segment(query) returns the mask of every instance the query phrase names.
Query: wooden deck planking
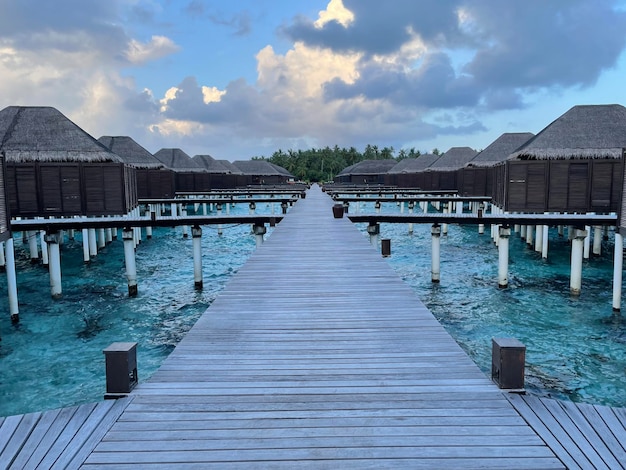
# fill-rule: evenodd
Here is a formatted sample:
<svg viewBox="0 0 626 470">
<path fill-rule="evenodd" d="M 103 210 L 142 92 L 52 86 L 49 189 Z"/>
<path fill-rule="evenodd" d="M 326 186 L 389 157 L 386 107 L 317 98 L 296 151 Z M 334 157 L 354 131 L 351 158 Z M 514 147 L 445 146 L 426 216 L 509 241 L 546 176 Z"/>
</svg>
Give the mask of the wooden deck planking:
<svg viewBox="0 0 626 470">
<path fill-rule="evenodd" d="M 78 468 L 118 417 L 131 399 L 113 400 L 48 411 L 8 417 L 4 421 L 0 421 L 0 469 L 74 469 Z"/>
<path fill-rule="evenodd" d="M 576 404 L 569 402 L 532 396 L 509 395 L 509 399 L 521 415 L 570 469 L 578 468 L 611 469 L 626 469 L 626 430 L 616 417 L 617 414 L 622 413 L 625 409 L 585 404 Z"/>
<path fill-rule="evenodd" d="M 560 461 L 511 406 L 494 384 L 483 374 L 360 233 L 345 219 L 332 219 L 331 200 L 314 188 L 290 213 L 233 278 L 153 377 L 134 389 L 133 400 L 85 461 L 84 468 L 314 468 L 565 468 Z"/>
</svg>

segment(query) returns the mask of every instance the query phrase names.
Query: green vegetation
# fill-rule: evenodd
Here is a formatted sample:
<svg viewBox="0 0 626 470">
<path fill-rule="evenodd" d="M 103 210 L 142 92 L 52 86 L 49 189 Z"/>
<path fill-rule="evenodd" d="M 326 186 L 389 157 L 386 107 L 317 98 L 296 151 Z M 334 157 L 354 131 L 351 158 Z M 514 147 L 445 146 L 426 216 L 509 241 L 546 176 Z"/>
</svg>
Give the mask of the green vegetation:
<svg viewBox="0 0 626 470">
<path fill-rule="evenodd" d="M 368 144 L 362 153 L 353 147 L 348 148 L 328 147 L 317 149 L 313 148 L 308 150 L 289 150 L 285 152 L 279 149 L 270 157 L 255 157 L 256 160 L 265 160 L 285 168 L 298 179 L 311 182 L 329 181 L 345 168 L 364 160 L 385 159 L 394 159 L 399 161 L 406 158 L 417 158 L 423 153 L 413 148 L 408 150 L 402 149 L 396 153 L 393 147 L 385 147 L 380 149 L 375 145 Z M 433 153 L 440 152 L 434 148 Z"/>
</svg>

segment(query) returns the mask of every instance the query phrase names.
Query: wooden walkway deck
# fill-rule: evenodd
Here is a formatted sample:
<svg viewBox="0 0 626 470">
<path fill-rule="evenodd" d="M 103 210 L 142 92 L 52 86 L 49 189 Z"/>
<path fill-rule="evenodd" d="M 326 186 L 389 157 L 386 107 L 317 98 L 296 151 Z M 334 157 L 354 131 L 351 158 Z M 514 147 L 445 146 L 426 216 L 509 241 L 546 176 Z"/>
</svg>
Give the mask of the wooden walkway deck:
<svg viewBox="0 0 626 470">
<path fill-rule="evenodd" d="M 555 424 L 533 410 L 537 403 L 545 408 L 555 406 L 518 397 L 508 399 L 473 363 L 396 274 L 347 219 L 332 219 L 331 200 L 315 187 L 295 207 L 232 280 L 150 380 L 139 385 L 127 400 L 75 408 L 68 419 L 65 410 L 0 419 L 0 468 L 38 468 L 32 462 L 49 463 L 44 468 L 124 469 L 339 468 L 495 468 L 502 469 L 587 468 L 602 462 L 608 469 L 624 467 L 624 410 L 611 414 L 587 409 L 584 415 L 595 423 L 610 422 L 613 439 L 600 435 L 601 440 L 586 437 L 590 430 L 578 416 L 553 412 L 568 429 L 554 434 Z M 587 441 L 580 453 L 571 449 Z M 573 421 L 580 435 L 570 430 Z"/>
</svg>

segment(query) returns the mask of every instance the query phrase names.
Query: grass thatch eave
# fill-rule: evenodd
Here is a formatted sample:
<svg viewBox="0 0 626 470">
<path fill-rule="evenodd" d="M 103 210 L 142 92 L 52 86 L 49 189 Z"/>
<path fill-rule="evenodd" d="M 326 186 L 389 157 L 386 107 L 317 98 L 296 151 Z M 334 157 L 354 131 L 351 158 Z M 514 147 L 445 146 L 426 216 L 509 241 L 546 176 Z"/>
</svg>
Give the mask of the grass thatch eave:
<svg viewBox="0 0 626 470">
<path fill-rule="evenodd" d="M 624 152 L 624 148 L 611 148 L 595 149 L 591 148 L 575 149 L 561 148 L 563 149 L 524 149 L 514 153 L 507 160 L 569 160 L 567 159 L 582 160 L 613 159 L 621 159 Z"/>
</svg>

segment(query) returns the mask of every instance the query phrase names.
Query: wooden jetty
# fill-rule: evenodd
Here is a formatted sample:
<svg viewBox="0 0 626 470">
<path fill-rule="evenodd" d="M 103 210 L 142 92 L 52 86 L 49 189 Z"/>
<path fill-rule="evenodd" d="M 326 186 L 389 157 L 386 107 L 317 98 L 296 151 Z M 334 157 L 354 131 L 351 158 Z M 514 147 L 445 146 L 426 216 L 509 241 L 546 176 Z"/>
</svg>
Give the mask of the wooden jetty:
<svg viewBox="0 0 626 470">
<path fill-rule="evenodd" d="M 67 437 L 57 448 L 67 449 L 64 460 L 48 462 L 89 469 L 165 468 L 440 468 L 567 468 L 560 453 L 567 444 L 554 445 L 530 425 L 541 419 L 525 419 L 519 410 L 525 408 L 496 387 L 477 367 L 347 218 L 332 219 L 332 200 L 315 187 L 288 214 L 266 242 L 251 257 L 148 382 L 139 383 L 127 399 L 122 399 L 113 414 L 103 409 L 101 426 L 74 427 L 75 447 Z M 10 468 L 37 468 L 25 466 L 12 467 L 12 462 L 28 462 L 22 452 L 43 454 L 34 443 L 19 447 L 21 429 L 22 443 L 35 434 L 34 416 L 0 420 L 0 460 Z M 591 462 L 602 462 L 610 469 L 622 464 L 624 437 L 624 413 L 613 415 L 614 440 L 610 457 L 600 454 Z M 566 463 L 576 469 L 576 452 Z M 595 439 L 587 446 L 594 452 Z M 5 433 L 7 421 L 13 432 Z"/>
</svg>

